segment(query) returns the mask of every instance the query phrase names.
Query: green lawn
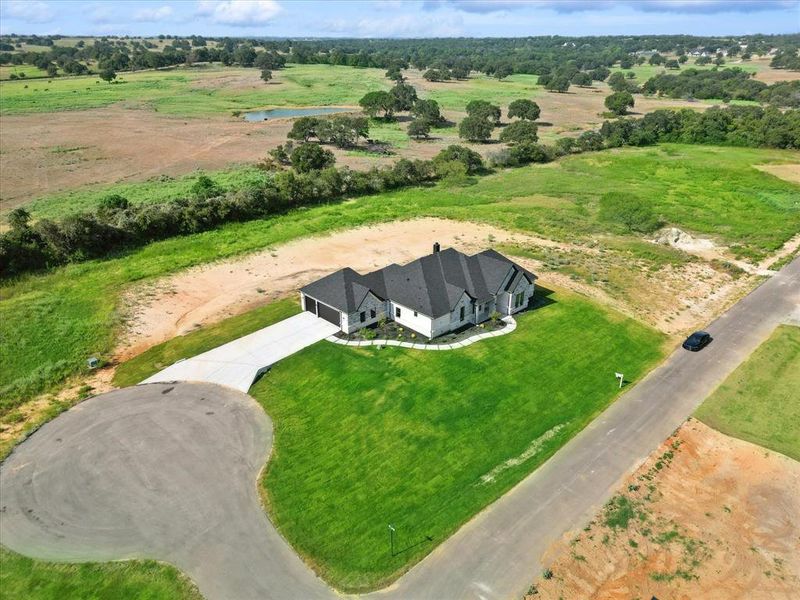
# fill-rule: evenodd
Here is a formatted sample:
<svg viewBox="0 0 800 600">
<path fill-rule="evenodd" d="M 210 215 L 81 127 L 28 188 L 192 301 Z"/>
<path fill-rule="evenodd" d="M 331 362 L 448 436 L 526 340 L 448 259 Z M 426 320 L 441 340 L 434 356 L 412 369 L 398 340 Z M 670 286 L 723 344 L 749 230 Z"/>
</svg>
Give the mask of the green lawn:
<svg viewBox="0 0 800 600">
<path fill-rule="evenodd" d="M 726 434 L 752 442 L 800 460 L 800 326 L 783 325 L 778 327 L 769 338 L 742 364 L 723 383 L 698 409 L 695 416 L 708 425 Z"/>
<path fill-rule="evenodd" d="M 0 83 L 1 114 L 10 114 L 95 108 L 121 102 L 134 106 L 151 108 L 161 113 L 191 117 L 216 113 L 230 115 L 233 111 L 273 106 L 357 105 L 358 100 L 368 91 L 388 88 L 390 83 L 384 76 L 384 70 L 321 65 L 292 65 L 275 73 L 275 80 L 269 84 L 260 84 L 257 69 L 228 68 L 220 66 L 211 66 L 118 74 L 118 81 L 110 84 L 94 76 L 61 78 L 31 82 L 8 81 Z M 220 77 L 233 78 L 252 77 L 255 87 L 231 85 L 226 78 L 210 86 L 209 80 Z"/>
<path fill-rule="evenodd" d="M 234 340 L 289 317 L 301 311 L 297 299 L 284 299 L 224 320 L 216 324 L 198 329 L 153 347 L 119 366 L 115 373 L 113 384 L 119 387 L 124 387 L 134 385 L 181 359 L 192 357 L 230 341 Z"/>
<path fill-rule="evenodd" d="M 99 563 L 53 563 L 36 561 L 17 554 L 0 547 L 0 600 L 64 600 L 68 599 L 115 600 L 123 599 L 138 600 L 203 600 L 201 595 L 194 584 L 173 567 L 154 561 L 134 561 Z"/>
<path fill-rule="evenodd" d="M 800 230 L 800 187 L 752 168 L 752 164 L 771 162 L 797 162 L 799 153 L 735 148 L 671 145 L 643 149 L 627 149 L 570 157 L 553 164 L 506 171 L 478 179 L 474 185 L 414 188 L 304 209 L 261 221 L 231 224 L 214 231 L 162 241 L 118 257 L 65 266 L 46 274 L 27 276 L 15 282 L 3 282 L 0 295 L 0 414 L 5 413 L 25 398 L 81 370 L 90 355 L 105 356 L 112 349 L 121 320 L 120 295 L 128 285 L 196 265 L 260 249 L 301 237 L 371 223 L 425 216 L 434 216 L 482 222 L 562 240 L 585 239 L 611 229 L 596 217 L 597 200 L 605 191 L 630 190 L 652 201 L 670 223 L 740 245 L 741 254 L 762 257 Z"/>
<path fill-rule="evenodd" d="M 354 592 L 383 586 L 421 559 L 471 517 L 535 469 L 619 395 L 613 372 L 623 370 L 635 383 L 663 354 L 664 335 L 571 293 L 542 290 L 538 292 L 544 306 L 519 316 L 516 332 L 453 351 L 427 352 L 394 348 L 344 348 L 323 341 L 277 364 L 250 391 L 275 421 L 275 449 L 263 480 L 269 512 L 281 532 L 334 587 Z M 395 556 L 390 555 L 388 523 L 397 529 Z"/>
</svg>

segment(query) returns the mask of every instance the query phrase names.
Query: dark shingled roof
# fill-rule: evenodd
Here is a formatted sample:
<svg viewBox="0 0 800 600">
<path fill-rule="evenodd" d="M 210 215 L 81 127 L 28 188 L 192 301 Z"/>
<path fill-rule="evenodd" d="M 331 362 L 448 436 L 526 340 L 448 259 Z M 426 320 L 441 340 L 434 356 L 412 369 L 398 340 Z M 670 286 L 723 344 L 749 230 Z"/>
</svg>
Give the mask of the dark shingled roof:
<svg viewBox="0 0 800 600">
<path fill-rule="evenodd" d="M 370 291 L 381 299 L 388 299 L 433 318 L 448 314 L 465 292 L 474 300 L 480 303 L 491 300 L 493 296 L 503 291 L 500 287 L 511 268 L 514 272 L 504 291 L 512 290 L 523 276 L 533 281 L 536 276 L 494 250 L 489 250 L 470 256 L 453 249 L 447 249 L 420 258 L 402 266 L 393 264 L 362 276 L 352 269 L 346 268 L 329 275 L 302 288 L 301 292 L 348 314 L 356 311 Z"/>
</svg>

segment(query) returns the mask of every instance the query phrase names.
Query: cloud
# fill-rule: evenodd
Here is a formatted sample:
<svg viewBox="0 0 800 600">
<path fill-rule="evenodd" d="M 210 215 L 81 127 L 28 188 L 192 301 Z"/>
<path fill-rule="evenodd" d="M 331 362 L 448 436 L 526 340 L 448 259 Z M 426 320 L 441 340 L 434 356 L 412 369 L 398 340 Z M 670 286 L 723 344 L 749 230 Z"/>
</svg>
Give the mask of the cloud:
<svg viewBox="0 0 800 600">
<path fill-rule="evenodd" d="M 282 9 L 279 3 L 274 0 L 200 0 L 195 14 L 199 16 L 207 17 L 215 23 L 240 27 L 247 27 L 263 25 L 272 20 Z"/>
<path fill-rule="evenodd" d="M 709 14 L 725 12 L 741 12 L 746 13 L 762 11 L 800 9 L 800 0 L 436 0 L 426 0 L 422 7 L 428 10 L 434 10 L 443 7 L 451 7 L 463 12 L 484 14 L 497 12 L 517 10 L 526 8 L 552 10 L 559 13 L 568 13 L 609 10 L 619 6 L 645 12 L 660 12 Z"/>
<path fill-rule="evenodd" d="M 138 11 L 134 14 L 133 19 L 140 22 L 158 22 L 169 19 L 173 14 L 173 7 L 166 5 L 155 8 L 144 8 Z"/>
<path fill-rule="evenodd" d="M 55 17 L 55 12 L 47 3 L 37 0 L 11 0 L 9 1 L 0 3 L 0 7 L 5 18 L 11 18 L 20 20 L 29 23 L 47 23 L 53 21 Z"/>
<path fill-rule="evenodd" d="M 361 37 L 452 37 L 464 35 L 463 20 L 458 14 L 432 20 L 426 15 L 393 15 L 389 17 L 366 17 L 359 19 L 333 19 L 322 23 L 322 30 L 327 33 Z"/>
</svg>

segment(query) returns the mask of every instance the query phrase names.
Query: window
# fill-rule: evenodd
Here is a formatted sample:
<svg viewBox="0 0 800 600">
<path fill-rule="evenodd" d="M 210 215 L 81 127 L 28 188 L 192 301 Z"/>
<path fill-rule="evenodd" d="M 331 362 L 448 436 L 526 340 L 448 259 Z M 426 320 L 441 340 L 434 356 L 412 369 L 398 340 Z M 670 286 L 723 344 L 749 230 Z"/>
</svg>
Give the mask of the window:
<svg viewBox="0 0 800 600">
<path fill-rule="evenodd" d="M 514 302 L 514 307 L 517 308 L 521 307 L 524 303 L 525 292 L 520 292 L 515 295 Z"/>
<path fill-rule="evenodd" d="M 365 322 L 366 318 L 366 313 L 362 311 L 361 313 L 360 311 L 360 322 Z"/>
<path fill-rule="evenodd" d="M 413 311 L 415 312 L 413 313 L 416 318 L 418 316 L 418 312 L 417 311 Z"/>
<path fill-rule="evenodd" d="M 376 317 L 376 311 L 375 309 L 371 309 L 370 312 L 370 317 L 371 319 L 375 319 Z"/>
<path fill-rule="evenodd" d="M 463 306 L 461 306 L 460 311 L 460 321 L 463 321 L 465 317 L 465 307 Z"/>
<path fill-rule="evenodd" d="M 401 310 L 399 307 L 395 307 L 395 317 L 398 318 L 401 316 Z"/>
</svg>

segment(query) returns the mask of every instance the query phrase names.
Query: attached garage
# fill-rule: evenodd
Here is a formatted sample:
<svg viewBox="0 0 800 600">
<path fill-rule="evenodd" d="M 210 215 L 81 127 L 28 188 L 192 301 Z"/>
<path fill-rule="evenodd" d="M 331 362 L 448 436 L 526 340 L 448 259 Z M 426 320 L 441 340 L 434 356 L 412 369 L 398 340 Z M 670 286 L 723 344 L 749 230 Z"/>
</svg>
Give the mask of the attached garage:
<svg viewBox="0 0 800 600">
<path fill-rule="evenodd" d="M 322 318 L 337 326 L 341 326 L 341 314 L 338 310 L 321 303 L 322 302 L 317 302 L 318 311 L 317 315 Z"/>
</svg>

